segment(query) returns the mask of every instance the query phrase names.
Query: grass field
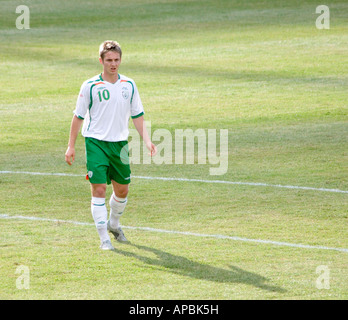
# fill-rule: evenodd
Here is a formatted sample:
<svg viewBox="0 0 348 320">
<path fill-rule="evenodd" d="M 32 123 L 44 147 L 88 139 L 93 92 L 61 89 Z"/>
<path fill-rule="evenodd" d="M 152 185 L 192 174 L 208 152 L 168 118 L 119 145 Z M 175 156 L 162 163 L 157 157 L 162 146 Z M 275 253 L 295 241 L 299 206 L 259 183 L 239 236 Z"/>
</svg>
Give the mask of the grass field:
<svg viewBox="0 0 348 320">
<path fill-rule="evenodd" d="M 1 1 L 0 38 L 0 214 L 1 238 L 0 299 L 174 299 L 348 299 L 348 44 L 347 1 L 329 1 L 325 3 L 330 9 L 330 29 L 316 29 L 318 1 L 176 1 L 172 0 L 102 1 L 12 1 Z M 98 56 L 98 45 L 107 38 L 119 41 L 123 50 L 123 60 L 120 71 L 136 81 L 152 130 L 165 129 L 173 133 L 179 129 L 228 129 L 228 171 L 220 176 L 209 175 L 211 164 L 132 164 L 132 181 L 126 211 L 122 220 L 130 245 L 116 244 L 116 252 L 101 251 L 90 211 L 90 186 L 84 177 L 86 172 L 83 137 L 78 138 L 77 159 L 71 168 L 64 161 L 71 119 L 79 89 L 83 81 L 101 72 Z M 25 3 L 30 9 L 30 30 L 17 30 L 15 7 Z M 19 275 L 15 270 L 22 265 L 29 271 L 30 285 L 28 289 L 17 287 Z M 145 179 L 140 177 L 183 178 L 188 180 Z M 32 175 L 27 172 L 40 172 L 48 175 Z M 49 173 L 66 173 L 58 176 Z"/>
</svg>

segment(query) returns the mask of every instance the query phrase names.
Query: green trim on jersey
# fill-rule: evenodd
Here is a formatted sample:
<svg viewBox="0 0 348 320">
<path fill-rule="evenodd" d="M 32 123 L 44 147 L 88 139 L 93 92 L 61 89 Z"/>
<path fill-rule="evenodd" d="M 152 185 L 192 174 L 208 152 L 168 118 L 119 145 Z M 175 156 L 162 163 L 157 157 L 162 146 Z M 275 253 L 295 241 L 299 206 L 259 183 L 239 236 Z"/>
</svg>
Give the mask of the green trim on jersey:
<svg viewBox="0 0 348 320">
<path fill-rule="evenodd" d="M 90 109 L 92 108 L 93 102 L 92 89 L 98 84 L 100 84 L 100 81 L 105 81 L 102 78 L 101 73 L 99 77 L 99 78 L 95 80 L 90 81 L 87 83 L 91 83 L 95 82 L 95 83 L 91 85 L 90 90 L 90 96 L 89 113 L 90 119 L 89 124 L 87 130 L 88 131 L 90 127 L 91 123 L 91 114 Z"/>
<path fill-rule="evenodd" d="M 92 84 L 94 85 L 91 85 L 90 90 L 90 99 L 89 110 L 90 110 L 93 104 L 92 90 L 95 85 L 96 87 L 96 84 Z"/>
<path fill-rule="evenodd" d="M 99 79 L 102 81 L 104 81 L 104 79 L 102 77 L 102 73 L 99 75 Z M 120 74 L 118 74 L 118 81 L 120 78 Z M 116 82 L 117 82 L 117 81 L 116 80 Z"/>
<path fill-rule="evenodd" d="M 131 84 L 132 86 L 132 94 L 130 102 L 131 104 L 133 99 L 134 93 L 134 87 L 133 83 L 129 80 L 124 80 L 122 81 L 127 82 Z"/>
<path fill-rule="evenodd" d="M 93 104 L 93 100 L 92 91 L 93 87 L 97 85 L 96 84 L 92 84 L 94 85 L 91 85 L 90 90 L 90 98 L 89 111 L 89 115 L 90 119 L 89 120 L 89 124 L 87 130 L 88 131 L 90 127 L 92 121 L 91 120 L 91 114 L 90 110 Z"/>
<path fill-rule="evenodd" d="M 131 104 L 134 96 L 134 86 L 132 82 L 130 81 L 126 81 L 130 83 L 131 83 L 132 87 L 132 96 L 130 102 Z"/>
<path fill-rule="evenodd" d="M 145 114 L 143 113 L 145 112 L 141 112 L 141 113 L 135 116 L 131 116 L 132 119 L 135 119 L 140 117 Z"/>
</svg>

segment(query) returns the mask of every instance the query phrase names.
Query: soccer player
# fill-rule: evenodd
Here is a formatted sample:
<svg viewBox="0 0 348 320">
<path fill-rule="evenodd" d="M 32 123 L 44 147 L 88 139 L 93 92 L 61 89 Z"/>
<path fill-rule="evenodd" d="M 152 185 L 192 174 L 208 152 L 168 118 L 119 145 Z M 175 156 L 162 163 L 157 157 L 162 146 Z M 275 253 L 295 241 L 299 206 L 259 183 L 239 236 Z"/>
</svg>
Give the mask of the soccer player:
<svg viewBox="0 0 348 320">
<path fill-rule="evenodd" d="M 92 214 L 101 242 L 100 248 L 104 250 L 113 250 L 108 231 L 120 242 L 128 242 L 121 228 L 119 221 L 126 207 L 129 188 L 131 170 L 129 165 L 128 144 L 127 140 L 129 134 L 128 123 L 130 116 L 152 157 L 157 153 L 157 149 L 150 139 L 144 121 L 144 111 L 137 87 L 133 80 L 118 73 L 122 57 L 122 51 L 119 44 L 115 41 L 105 41 L 99 47 L 99 60 L 103 67 L 103 72 L 88 80 L 82 84 L 71 124 L 68 146 L 65 156 L 65 161 L 71 166 L 75 159 L 75 142 L 83 121 L 82 134 L 85 138 L 85 142 L 87 166 L 87 177 L 90 181 L 92 194 L 91 209 Z M 105 201 L 107 184 L 112 184 L 113 192 L 109 202 L 110 208 L 110 214 L 109 221 Z"/>
</svg>

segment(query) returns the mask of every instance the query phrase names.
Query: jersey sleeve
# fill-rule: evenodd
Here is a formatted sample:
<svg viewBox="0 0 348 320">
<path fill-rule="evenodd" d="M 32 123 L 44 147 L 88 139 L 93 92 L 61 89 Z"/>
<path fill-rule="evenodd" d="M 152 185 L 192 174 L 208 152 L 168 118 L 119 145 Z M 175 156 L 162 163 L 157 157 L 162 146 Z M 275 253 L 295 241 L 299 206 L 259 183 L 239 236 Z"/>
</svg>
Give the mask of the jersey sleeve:
<svg viewBox="0 0 348 320">
<path fill-rule="evenodd" d="M 75 116 L 83 120 L 85 117 L 89 108 L 90 100 L 87 83 L 83 83 L 80 89 L 79 95 L 77 99 L 76 107 L 74 111 Z"/>
<path fill-rule="evenodd" d="M 144 110 L 136 84 L 133 82 L 134 91 L 131 100 L 131 118 L 134 119 L 135 119 L 143 115 L 144 115 Z"/>
</svg>

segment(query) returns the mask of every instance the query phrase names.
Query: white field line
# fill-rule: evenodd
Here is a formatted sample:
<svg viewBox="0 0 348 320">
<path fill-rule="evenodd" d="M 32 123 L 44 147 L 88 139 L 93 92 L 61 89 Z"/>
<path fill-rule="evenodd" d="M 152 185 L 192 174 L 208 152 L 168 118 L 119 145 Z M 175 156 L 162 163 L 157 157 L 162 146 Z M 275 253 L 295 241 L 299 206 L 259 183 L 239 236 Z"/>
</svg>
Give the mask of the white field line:
<svg viewBox="0 0 348 320">
<path fill-rule="evenodd" d="M 245 238 L 234 236 L 229 236 L 214 234 L 204 234 L 188 232 L 176 231 L 172 230 L 158 229 L 146 227 L 142 227 L 122 226 L 122 228 L 126 229 L 146 231 L 152 232 L 174 234 L 189 236 L 209 238 L 221 239 L 262 244 L 268 244 L 280 246 L 284 246 L 296 248 L 310 249 L 311 250 L 316 249 L 336 251 L 348 253 L 348 248 L 338 248 L 322 246 L 317 246 L 291 243 L 275 241 L 270 240 L 254 239 Z M 77 221 L 56 219 L 39 217 L 21 216 L 15 216 L 4 214 L 0 214 L 0 219 L 15 219 L 20 220 L 43 221 L 51 222 L 68 223 L 77 225 L 90 226 L 95 226 L 94 223 L 81 222 Z"/>
<path fill-rule="evenodd" d="M 308 190 L 325 192 L 342 193 L 348 194 L 347 190 L 320 188 L 300 186 L 287 185 L 273 184 L 262 183 L 250 182 L 226 181 L 222 180 L 213 180 L 193 179 L 183 178 L 161 177 L 137 176 L 132 176 L 132 178 L 139 179 L 154 180 L 171 181 L 192 182 L 196 182 L 212 184 L 224 184 L 237 185 L 258 186 L 278 188 L 292 189 L 299 190 Z M 79 177 L 84 176 L 79 174 L 59 173 L 47 173 L 39 172 L 17 171 L 0 171 L 0 174 L 16 174 L 31 175 L 54 176 Z"/>
</svg>

